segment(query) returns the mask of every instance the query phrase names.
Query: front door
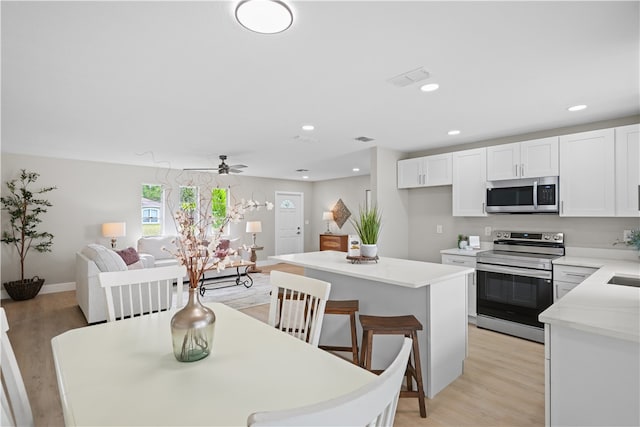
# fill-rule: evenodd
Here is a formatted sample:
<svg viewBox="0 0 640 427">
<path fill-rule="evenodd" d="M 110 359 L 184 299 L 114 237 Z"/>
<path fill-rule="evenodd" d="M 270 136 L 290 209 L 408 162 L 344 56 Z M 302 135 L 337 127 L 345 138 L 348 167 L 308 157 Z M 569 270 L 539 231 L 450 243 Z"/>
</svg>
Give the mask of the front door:
<svg viewBox="0 0 640 427">
<path fill-rule="evenodd" d="M 303 193 L 285 192 L 276 192 L 275 201 L 275 227 L 276 231 L 275 242 L 275 254 L 278 255 L 303 252 L 304 244 L 304 222 Z"/>
</svg>

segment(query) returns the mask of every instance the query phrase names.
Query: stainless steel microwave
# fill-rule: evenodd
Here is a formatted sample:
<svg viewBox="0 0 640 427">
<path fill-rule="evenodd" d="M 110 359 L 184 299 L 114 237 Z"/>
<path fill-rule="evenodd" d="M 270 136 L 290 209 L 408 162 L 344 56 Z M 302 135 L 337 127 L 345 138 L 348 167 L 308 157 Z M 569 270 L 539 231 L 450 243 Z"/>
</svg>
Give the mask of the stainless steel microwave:
<svg viewBox="0 0 640 427">
<path fill-rule="evenodd" d="M 558 196 L 559 178 L 555 176 L 553 177 L 547 177 L 497 181 L 491 181 L 487 183 L 486 210 L 489 213 L 559 213 L 559 198 Z"/>
</svg>

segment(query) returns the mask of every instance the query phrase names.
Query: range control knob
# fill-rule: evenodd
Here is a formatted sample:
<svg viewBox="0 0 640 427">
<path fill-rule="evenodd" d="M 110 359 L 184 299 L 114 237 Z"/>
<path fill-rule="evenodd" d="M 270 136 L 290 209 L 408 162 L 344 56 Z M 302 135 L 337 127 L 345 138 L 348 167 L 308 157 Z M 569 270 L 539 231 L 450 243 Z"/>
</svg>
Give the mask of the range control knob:
<svg viewBox="0 0 640 427">
<path fill-rule="evenodd" d="M 545 240 L 549 240 L 552 238 L 548 235 L 543 235 L 543 239 Z"/>
<path fill-rule="evenodd" d="M 554 240 L 561 240 L 561 236 L 557 234 L 557 235 L 554 236 Z"/>
<path fill-rule="evenodd" d="M 496 232 L 496 238 L 500 238 L 502 237 L 502 233 L 500 232 Z"/>
</svg>

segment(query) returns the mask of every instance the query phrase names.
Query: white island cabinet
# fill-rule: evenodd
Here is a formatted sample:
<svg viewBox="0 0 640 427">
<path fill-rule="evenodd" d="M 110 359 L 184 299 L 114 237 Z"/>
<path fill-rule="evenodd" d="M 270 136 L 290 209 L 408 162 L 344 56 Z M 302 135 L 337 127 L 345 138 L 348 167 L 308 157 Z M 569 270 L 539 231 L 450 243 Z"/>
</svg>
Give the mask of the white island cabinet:
<svg viewBox="0 0 640 427">
<path fill-rule="evenodd" d="M 598 269 L 541 314 L 538 319 L 545 324 L 545 410 L 546 426 L 640 426 L 640 287 L 607 284 L 614 275 L 640 277 L 640 264 L 635 261 L 608 260 L 600 261 L 568 257 L 563 257 L 554 261 L 554 266 Z"/>
<path fill-rule="evenodd" d="M 359 314 L 389 316 L 413 314 L 422 324 L 424 329 L 418 332 L 420 356 L 426 396 L 432 398 L 462 374 L 467 350 L 467 331 L 466 300 L 467 276 L 475 270 L 470 268 L 416 261 L 382 257 L 376 262 L 353 264 L 348 261 L 344 253 L 333 251 L 305 253 L 273 256 L 269 259 L 304 267 L 306 276 L 317 278 L 331 283 L 330 300 L 359 299 Z M 385 369 L 390 363 L 402 344 L 402 337 L 377 335 L 374 339 L 372 369 Z M 349 342 L 349 328 L 339 316 L 324 316 L 320 343 L 338 345 Z M 360 342 L 361 329 L 358 323 L 358 338 Z"/>
</svg>

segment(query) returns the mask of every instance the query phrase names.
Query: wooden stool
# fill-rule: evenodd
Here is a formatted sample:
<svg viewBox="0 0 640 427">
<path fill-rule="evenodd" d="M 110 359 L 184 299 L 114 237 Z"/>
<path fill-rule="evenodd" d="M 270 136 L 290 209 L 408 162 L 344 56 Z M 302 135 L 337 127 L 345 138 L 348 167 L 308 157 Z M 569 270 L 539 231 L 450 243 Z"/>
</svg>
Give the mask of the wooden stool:
<svg viewBox="0 0 640 427">
<path fill-rule="evenodd" d="M 423 329 L 422 324 L 412 315 L 384 317 L 386 316 L 378 316 L 360 315 L 359 317 L 363 332 L 360 361 L 362 367 L 373 372 L 378 374 L 382 372 L 378 370 L 372 370 L 371 365 L 373 338 L 373 334 L 391 335 L 400 334 L 413 339 L 412 353 L 413 355 L 413 363 L 410 355 L 406 370 L 407 390 L 400 391 L 400 397 L 417 397 L 419 401 L 420 414 L 422 418 L 426 418 L 426 408 L 422 374 L 420 360 L 417 331 Z M 415 379 L 417 386 L 417 390 L 413 390 L 413 380 Z"/>
<path fill-rule="evenodd" d="M 319 347 L 325 350 L 332 351 L 337 351 L 352 352 L 352 359 L 354 364 L 359 365 L 356 325 L 356 319 L 355 315 L 359 308 L 359 300 L 346 300 L 342 301 L 332 300 L 328 300 L 325 307 L 325 314 L 345 315 L 349 315 L 351 334 L 351 347 L 343 346 L 338 346 L 320 345 Z"/>
</svg>

